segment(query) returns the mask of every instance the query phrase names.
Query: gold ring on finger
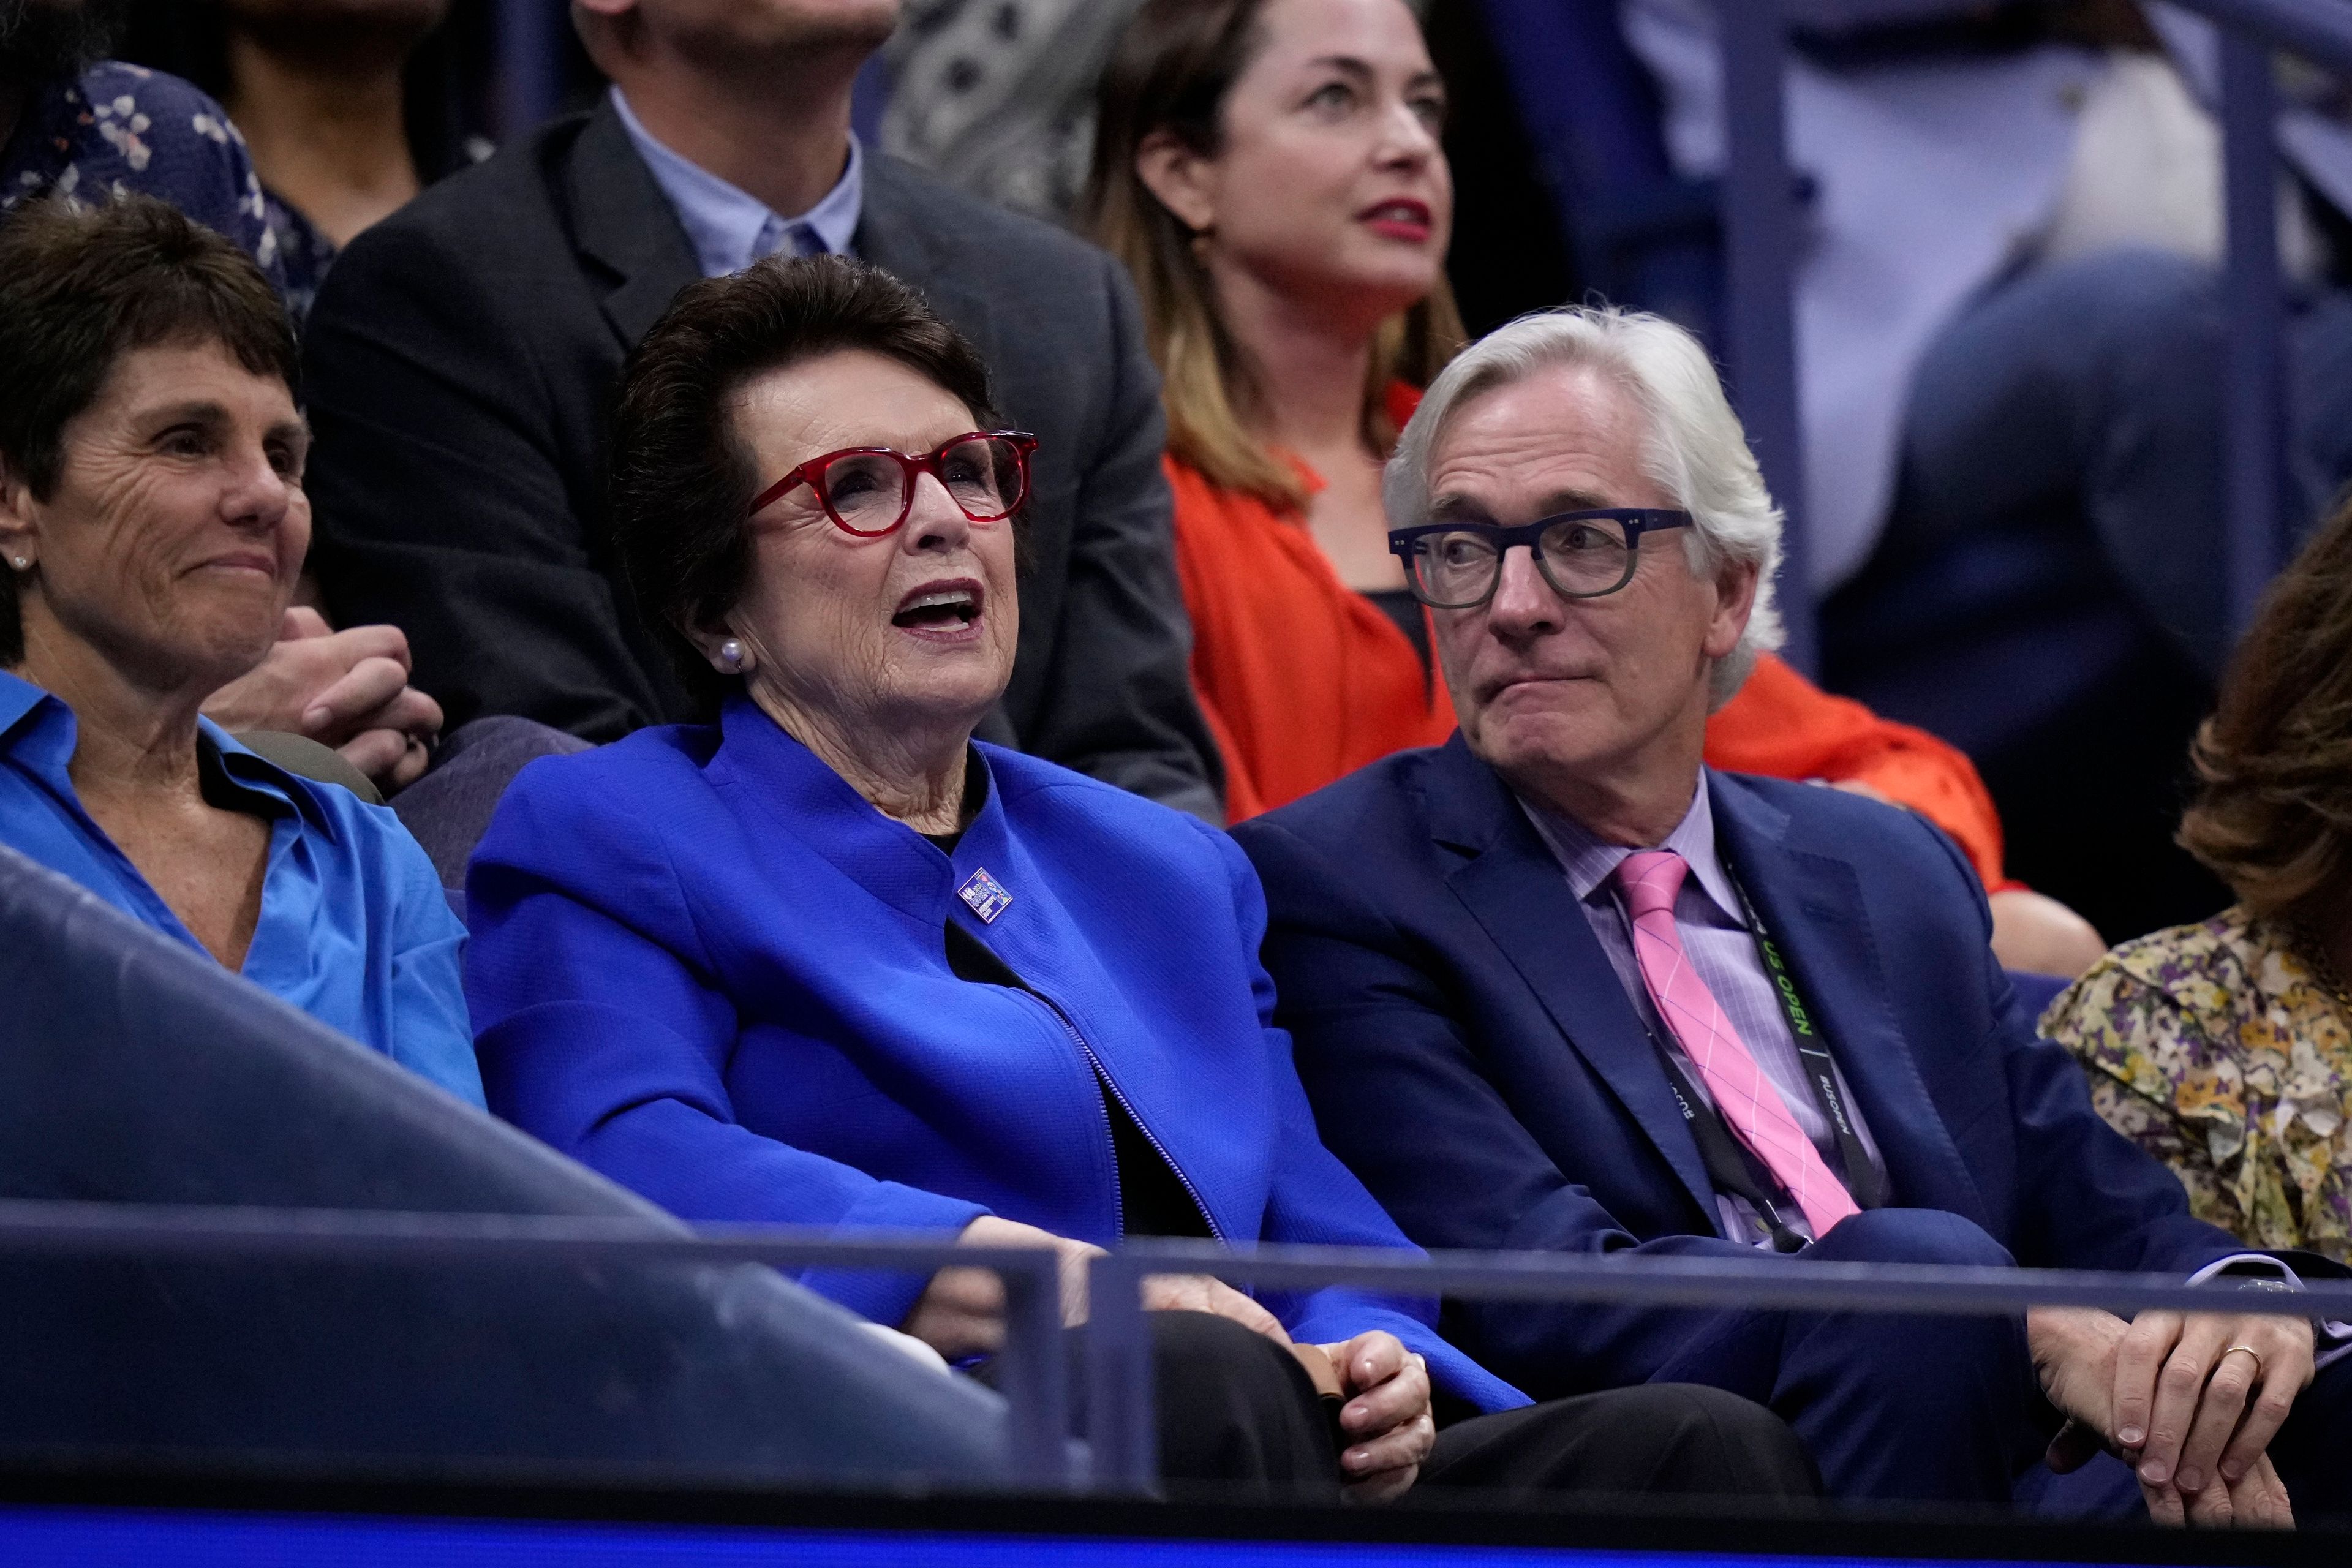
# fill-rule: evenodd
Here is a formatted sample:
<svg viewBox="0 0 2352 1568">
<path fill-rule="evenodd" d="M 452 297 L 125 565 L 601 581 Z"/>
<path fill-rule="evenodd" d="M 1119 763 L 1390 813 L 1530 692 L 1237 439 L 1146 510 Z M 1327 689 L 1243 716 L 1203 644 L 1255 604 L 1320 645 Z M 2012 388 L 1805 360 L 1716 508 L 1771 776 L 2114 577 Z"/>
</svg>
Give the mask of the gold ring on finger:
<svg viewBox="0 0 2352 1568">
<path fill-rule="evenodd" d="M 2253 1382 L 2259 1385 L 2263 1374 L 2264 1363 L 2262 1354 L 2252 1347 L 2242 1343 L 2235 1343 L 2226 1348 L 2221 1355 L 2224 1359 L 2231 1353 L 2245 1353 L 2253 1359 L 2256 1366 Z"/>
</svg>

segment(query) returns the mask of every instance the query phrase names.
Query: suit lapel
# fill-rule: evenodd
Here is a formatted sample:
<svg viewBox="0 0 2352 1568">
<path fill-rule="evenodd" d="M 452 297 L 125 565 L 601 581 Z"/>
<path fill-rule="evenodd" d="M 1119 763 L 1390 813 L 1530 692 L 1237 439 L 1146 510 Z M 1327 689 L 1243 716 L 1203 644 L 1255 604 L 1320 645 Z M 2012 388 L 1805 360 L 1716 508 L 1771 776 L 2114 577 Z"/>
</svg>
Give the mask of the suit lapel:
<svg viewBox="0 0 2352 1568">
<path fill-rule="evenodd" d="M 1718 1212 L 1705 1166 L 1646 1030 L 1577 901 L 1561 868 L 1498 775 L 1470 754 L 1458 734 L 1432 758 L 1428 801 L 1433 835 L 1440 842 L 1473 857 L 1449 876 L 1449 886 L 1514 965 L 1576 1053 L 1599 1075 L 1665 1159 L 1713 1231 Z"/>
<path fill-rule="evenodd" d="M 860 219 L 851 243 L 856 256 L 888 271 L 924 292 L 932 307 L 971 339 L 991 363 L 998 359 L 989 301 L 964 283 L 961 272 L 935 243 L 929 216 L 931 192 L 927 180 L 903 163 L 868 148 L 865 161 Z"/>
<path fill-rule="evenodd" d="M 1719 845 L 1773 935 L 1887 1165 L 1892 1205 L 1946 1209 L 1989 1226 L 1990 1215 L 1923 1078 L 1892 1007 L 1890 974 L 1866 915 L 1861 879 L 1852 862 L 1818 846 L 1801 847 L 1791 842 L 1790 818 L 1736 778 L 1708 773 Z"/>
<path fill-rule="evenodd" d="M 568 158 L 568 189 L 575 241 L 580 251 L 601 267 L 614 281 L 603 302 L 604 313 L 625 347 L 635 347 L 685 287 L 700 279 L 699 267 L 677 216 L 635 150 L 610 101 L 601 101 L 587 121 Z"/>
</svg>

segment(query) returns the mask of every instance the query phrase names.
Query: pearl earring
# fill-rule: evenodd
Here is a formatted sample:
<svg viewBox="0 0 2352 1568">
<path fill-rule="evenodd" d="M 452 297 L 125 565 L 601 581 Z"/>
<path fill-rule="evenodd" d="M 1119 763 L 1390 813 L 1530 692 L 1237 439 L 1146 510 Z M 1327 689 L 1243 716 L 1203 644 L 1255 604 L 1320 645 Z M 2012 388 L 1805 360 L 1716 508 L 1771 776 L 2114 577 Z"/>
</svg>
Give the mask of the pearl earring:
<svg viewBox="0 0 2352 1568">
<path fill-rule="evenodd" d="M 729 637 L 720 644 L 718 653 L 718 662 L 727 673 L 740 674 L 744 672 L 749 663 L 745 648 L 740 640 Z"/>
<path fill-rule="evenodd" d="M 28 569 L 30 564 L 29 558 L 21 556 L 13 557 L 13 563 L 16 569 L 21 572 Z"/>
</svg>

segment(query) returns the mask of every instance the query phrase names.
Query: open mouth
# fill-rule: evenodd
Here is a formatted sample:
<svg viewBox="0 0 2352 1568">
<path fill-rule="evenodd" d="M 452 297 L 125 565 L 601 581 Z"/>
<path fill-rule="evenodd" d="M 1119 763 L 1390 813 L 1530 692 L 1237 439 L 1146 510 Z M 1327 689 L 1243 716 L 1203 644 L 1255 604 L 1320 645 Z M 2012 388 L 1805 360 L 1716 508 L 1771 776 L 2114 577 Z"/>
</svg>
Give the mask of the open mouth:
<svg viewBox="0 0 2352 1568">
<path fill-rule="evenodd" d="M 953 584 L 926 586 L 908 595 L 891 619 L 894 626 L 903 629 L 934 631 L 954 631 L 971 625 L 982 616 L 984 594 L 976 584 Z"/>
<path fill-rule="evenodd" d="M 1426 239 L 1432 231 L 1432 215 L 1426 203 L 1408 198 L 1398 198 L 1374 205 L 1359 214 L 1359 219 L 1379 233 L 1400 238 Z"/>
</svg>

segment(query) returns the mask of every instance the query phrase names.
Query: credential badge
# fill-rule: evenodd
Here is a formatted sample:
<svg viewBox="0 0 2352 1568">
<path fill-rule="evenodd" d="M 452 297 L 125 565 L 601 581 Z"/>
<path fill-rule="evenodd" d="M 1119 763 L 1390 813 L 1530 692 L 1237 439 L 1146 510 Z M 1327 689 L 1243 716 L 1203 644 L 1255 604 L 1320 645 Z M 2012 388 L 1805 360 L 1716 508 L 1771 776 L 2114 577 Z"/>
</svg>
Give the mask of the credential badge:
<svg viewBox="0 0 2352 1568">
<path fill-rule="evenodd" d="M 959 890 L 959 896 L 983 923 L 992 923 L 1013 900 L 1013 896 L 983 868 L 976 870 Z"/>
</svg>

